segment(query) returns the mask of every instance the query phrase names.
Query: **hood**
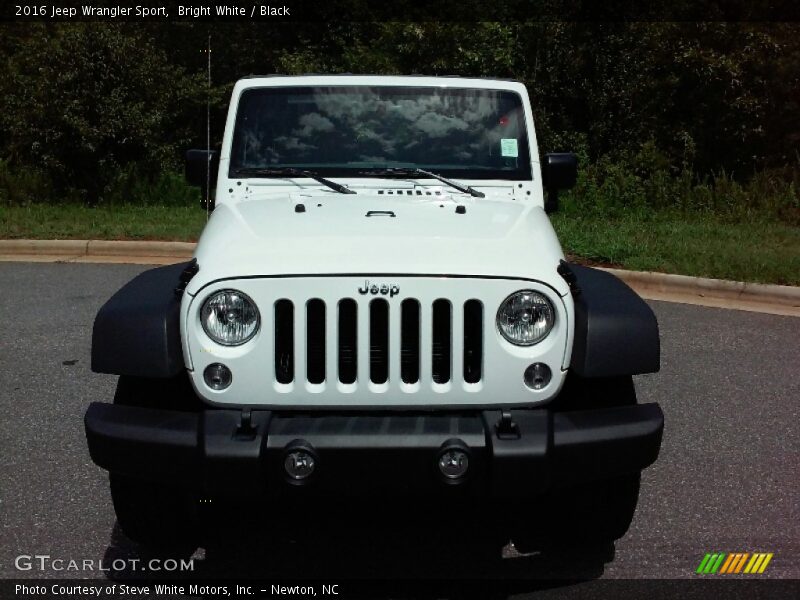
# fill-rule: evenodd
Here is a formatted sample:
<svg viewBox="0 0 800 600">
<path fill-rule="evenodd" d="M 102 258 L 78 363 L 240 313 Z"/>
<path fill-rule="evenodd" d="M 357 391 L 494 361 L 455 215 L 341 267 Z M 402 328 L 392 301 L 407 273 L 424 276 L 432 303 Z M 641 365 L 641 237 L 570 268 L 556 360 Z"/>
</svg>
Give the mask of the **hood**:
<svg viewBox="0 0 800 600">
<path fill-rule="evenodd" d="M 347 195 L 320 190 L 311 192 L 255 195 L 243 200 L 217 205 L 194 252 L 201 269 L 186 291 L 193 293 L 210 281 L 246 276 L 273 275 L 368 274 L 446 275 L 528 278 L 547 282 L 563 295 L 569 290 L 555 270 L 563 254 L 548 218 L 540 207 L 520 200 L 483 198 L 444 192 L 419 192 L 415 190 L 373 191 Z"/>
</svg>

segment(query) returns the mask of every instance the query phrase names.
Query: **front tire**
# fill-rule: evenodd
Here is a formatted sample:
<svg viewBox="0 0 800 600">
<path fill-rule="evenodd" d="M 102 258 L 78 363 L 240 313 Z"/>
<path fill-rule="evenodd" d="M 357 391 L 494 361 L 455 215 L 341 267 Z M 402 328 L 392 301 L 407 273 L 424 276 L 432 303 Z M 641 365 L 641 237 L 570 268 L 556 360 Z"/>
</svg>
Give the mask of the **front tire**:
<svg viewBox="0 0 800 600">
<path fill-rule="evenodd" d="M 117 473 L 110 473 L 110 491 L 118 523 L 122 531 L 129 539 L 152 550 L 167 551 L 190 554 L 198 545 L 197 523 L 198 498 L 190 491 Z M 114 399 L 116 405 L 188 411 L 198 410 L 200 402 L 192 389 L 187 374 L 182 373 L 173 379 L 154 379 L 120 376 Z"/>
<path fill-rule="evenodd" d="M 133 541 L 152 550 L 171 551 L 181 554 L 190 554 L 198 545 L 196 521 L 195 517 L 197 504 L 190 494 L 164 485 L 140 480 L 116 473 L 110 473 L 110 490 L 118 524 L 125 535 Z"/>
<path fill-rule="evenodd" d="M 531 505 L 519 508 L 517 521 L 511 537 L 520 553 L 536 550 L 601 547 L 611 544 L 626 533 L 634 516 L 640 489 L 640 471 L 614 478 L 585 483 L 554 491 Z M 636 405 L 637 401 L 635 387 L 631 376 L 592 379 L 579 377 L 571 371 L 559 396 L 554 402 L 555 410 L 567 412 Z"/>
<path fill-rule="evenodd" d="M 593 548 L 607 545 L 624 536 L 632 521 L 638 500 L 640 484 L 640 473 L 571 487 L 551 494 L 523 513 L 523 517 L 516 523 L 512 537 L 516 548 L 523 553 L 539 550 L 574 548 Z"/>
<path fill-rule="evenodd" d="M 640 476 L 637 474 L 570 487 L 551 494 L 525 511 L 519 510 L 523 517 L 518 520 L 512 533 L 512 539 L 517 550 L 522 553 L 541 551 L 601 547 L 610 544 L 625 535 L 633 519 L 638 499 Z"/>
</svg>

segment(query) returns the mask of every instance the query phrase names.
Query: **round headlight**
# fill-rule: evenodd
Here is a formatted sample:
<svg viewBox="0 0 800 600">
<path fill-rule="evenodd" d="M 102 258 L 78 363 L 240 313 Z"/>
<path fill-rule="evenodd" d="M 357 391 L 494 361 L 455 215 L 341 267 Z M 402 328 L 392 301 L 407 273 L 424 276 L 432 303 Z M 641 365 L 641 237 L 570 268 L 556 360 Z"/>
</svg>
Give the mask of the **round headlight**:
<svg viewBox="0 0 800 600">
<path fill-rule="evenodd" d="M 504 338 L 515 345 L 528 346 L 538 343 L 548 335 L 555 323 L 555 311 L 549 300 L 542 294 L 529 290 L 524 290 L 515 293 L 508 297 L 501 305 L 497 314 L 497 326 Z"/>
<path fill-rule="evenodd" d="M 207 298 L 201 307 L 200 318 L 202 326 L 206 334 L 214 341 L 222 345 L 231 346 L 241 345 L 251 339 L 257 331 L 260 323 L 260 315 L 254 302 L 245 294 L 236 290 L 223 290 L 214 293 Z"/>
</svg>

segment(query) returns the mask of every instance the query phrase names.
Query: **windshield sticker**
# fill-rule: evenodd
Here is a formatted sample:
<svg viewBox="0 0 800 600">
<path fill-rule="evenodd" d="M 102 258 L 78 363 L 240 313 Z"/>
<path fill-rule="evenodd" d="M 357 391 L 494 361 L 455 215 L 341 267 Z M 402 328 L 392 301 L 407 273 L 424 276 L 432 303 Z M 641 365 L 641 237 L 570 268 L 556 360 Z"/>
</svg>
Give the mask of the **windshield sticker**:
<svg viewBox="0 0 800 600">
<path fill-rule="evenodd" d="M 501 157 L 518 157 L 518 144 L 517 139 L 511 138 L 502 138 L 501 141 Z"/>
</svg>

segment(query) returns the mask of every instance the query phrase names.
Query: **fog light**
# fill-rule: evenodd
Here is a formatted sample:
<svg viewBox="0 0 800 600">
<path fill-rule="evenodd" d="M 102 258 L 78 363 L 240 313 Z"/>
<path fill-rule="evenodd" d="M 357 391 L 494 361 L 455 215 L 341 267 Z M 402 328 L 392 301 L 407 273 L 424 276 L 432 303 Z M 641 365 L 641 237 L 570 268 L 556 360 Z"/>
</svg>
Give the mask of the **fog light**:
<svg viewBox="0 0 800 600">
<path fill-rule="evenodd" d="M 313 474 L 316 466 L 316 461 L 314 456 L 306 450 L 302 449 L 297 449 L 287 452 L 284 462 L 284 467 L 289 478 L 297 482 L 305 480 Z"/>
<path fill-rule="evenodd" d="M 213 363 L 204 369 L 204 380 L 207 386 L 213 390 L 217 391 L 226 389 L 232 383 L 232 373 L 225 365 L 218 363 Z"/>
<path fill-rule="evenodd" d="M 551 370 L 545 363 L 535 363 L 528 366 L 524 373 L 524 382 L 527 387 L 534 390 L 540 390 L 547 386 L 551 379 Z"/>
<path fill-rule="evenodd" d="M 449 480 L 457 480 L 462 478 L 466 475 L 469 465 L 469 456 L 465 450 L 458 448 L 447 448 L 439 455 L 438 464 L 440 471 L 445 478 Z"/>
</svg>

